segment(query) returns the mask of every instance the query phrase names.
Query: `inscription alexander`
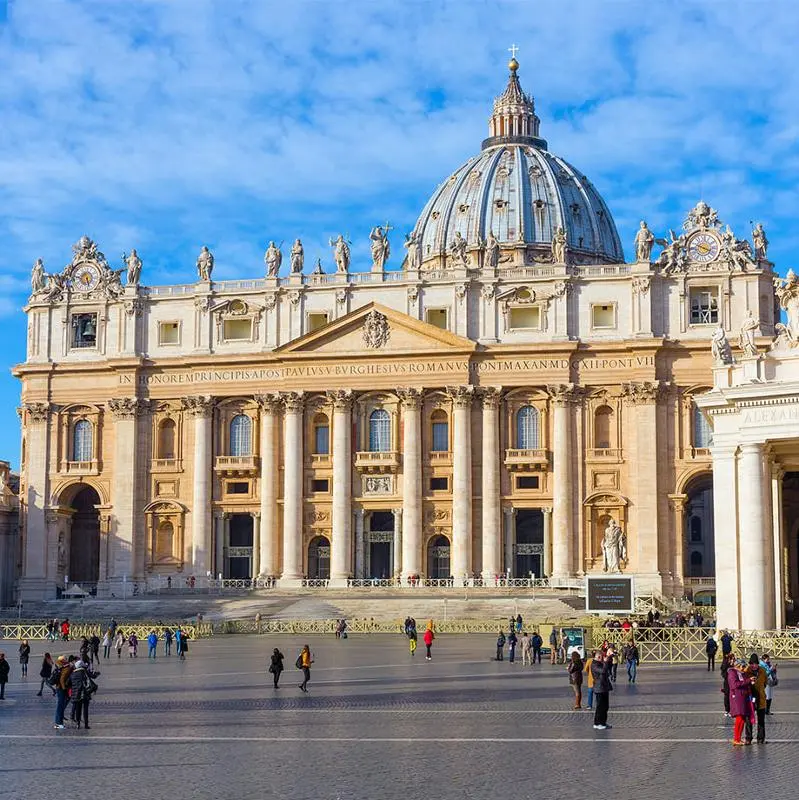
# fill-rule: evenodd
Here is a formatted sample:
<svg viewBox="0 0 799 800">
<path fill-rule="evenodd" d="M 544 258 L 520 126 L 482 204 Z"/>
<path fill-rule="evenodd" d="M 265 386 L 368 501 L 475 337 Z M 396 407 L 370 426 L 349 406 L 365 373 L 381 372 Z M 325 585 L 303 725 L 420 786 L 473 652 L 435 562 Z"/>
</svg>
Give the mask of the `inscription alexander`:
<svg viewBox="0 0 799 800">
<path fill-rule="evenodd" d="M 757 409 L 744 412 L 743 417 L 743 424 L 747 425 L 751 424 L 753 425 L 768 424 L 799 420 L 799 406 L 795 405 L 769 409 Z"/>
</svg>

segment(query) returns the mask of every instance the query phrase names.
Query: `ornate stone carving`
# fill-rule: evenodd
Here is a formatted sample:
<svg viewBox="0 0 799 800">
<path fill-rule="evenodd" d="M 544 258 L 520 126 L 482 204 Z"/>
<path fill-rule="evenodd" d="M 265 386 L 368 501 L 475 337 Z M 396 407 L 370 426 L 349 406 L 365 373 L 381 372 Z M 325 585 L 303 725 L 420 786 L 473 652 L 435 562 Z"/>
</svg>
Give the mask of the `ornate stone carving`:
<svg viewBox="0 0 799 800">
<path fill-rule="evenodd" d="M 282 392 L 280 395 L 285 411 L 289 413 L 297 413 L 303 411 L 305 397 L 303 391 L 289 391 L 287 392 Z"/>
<path fill-rule="evenodd" d="M 641 220 L 639 229 L 636 234 L 634 243 L 637 262 L 650 262 L 651 253 L 655 240 L 654 235 L 647 225 L 646 221 Z"/>
<path fill-rule="evenodd" d="M 493 300 L 496 294 L 497 285 L 493 283 L 484 284 L 481 289 L 481 296 L 484 301 L 489 302 Z"/>
<path fill-rule="evenodd" d="M 567 264 L 567 239 L 565 231 L 562 227 L 558 227 L 553 236 L 552 243 L 552 255 L 553 261 L 557 264 Z"/>
<path fill-rule="evenodd" d="M 558 404 L 564 404 L 576 401 L 580 396 L 580 389 L 573 383 L 566 383 L 564 384 L 555 384 L 547 385 L 546 389 L 553 403 Z"/>
<path fill-rule="evenodd" d="M 469 259 L 467 252 L 467 242 L 458 230 L 456 231 L 455 236 L 449 247 L 449 252 L 455 264 L 459 264 L 464 267 L 468 267 Z"/>
<path fill-rule="evenodd" d="M 759 354 L 758 349 L 755 343 L 755 335 L 761 323 L 754 318 L 752 311 L 749 309 L 741 325 L 738 342 L 739 346 L 743 352 L 744 357 L 757 357 Z"/>
<path fill-rule="evenodd" d="M 123 252 L 123 261 L 125 264 L 127 272 L 127 285 L 132 286 L 138 286 L 141 274 L 142 266 L 142 262 L 134 247 L 128 255 Z"/>
<path fill-rule="evenodd" d="M 733 363 L 733 358 L 731 348 L 723 326 L 719 323 L 711 337 L 711 347 L 713 359 L 716 364 L 728 365 Z"/>
<path fill-rule="evenodd" d="M 413 387 L 406 387 L 402 388 L 398 388 L 396 392 L 400 399 L 404 408 L 410 410 L 414 410 L 419 408 L 424 396 L 424 391 L 421 389 Z"/>
<path fill-rule="evenodd" d="M 253 397 L 255 401 L 263 412 L 269 414 L 275 414 L 280 410 L 281 404 L 281 399 L 279 394 L 273 393 L 268 393 L 264 394 L 258 394 Z"/>
<path fill-rule="evenodd" d="M 417 270 L 420 268 L 422 259 L 422 248 L 421 239 L 414 230 L 406 236 L 403 247 L 408 250 L 403 263 L 403 268 L 407 270 Z"/>
<path fill-rule="evenodd" d="M 627 558 L 627 552 L 626 537 L 619 525 L 611 518 L 608 523 L 601 543 L 601 547 L 603 559 L 603 572 L 617 573 L 622 571 L 622 562 L 626 562 Z"/>
<path fill-rule="evenodd" d="M 502 393 L 502 388 L 496 386 L 480 387 L 477 392 L 484 408 L 489 408 L 494 409 L 498 408 L 501 401 Z"/>
<path fill-rule="evenodd" d="M 40 402 L 31 402 L 29 403 L 24 403 L 22 408 L 27 414 L 28 422 L 33 423 L 47 422 L 51 409 L 50 403 Z"/>
<path fill-rule="evenodd" d="M 302 295 L 302 289 L 294 289 L 287 294 L 292 305 L 297 306 L 299 305 Z"/>
<path fill-rule="evenodd" d="M 267 270 L 267 277 L 277 277 L 282 263 L 282 252 L 280 248 L 276 246 L 274 241 L 270 241 L 264 256 L 264 260 Z"/>
<path fill-rule="evenodd" d="M 329 244 L 333 249 L 334 258 L 338 273 L 348 273 L 350 262 L 350 250 L 349 243 L 345 240 L 343 235 L 339 235 L 335 240 L 329 238 Z"/>
<path fill-rule="evenodd" d="M 203 295 L 201 296 L 195 297 L 194 302 L 195 307 L 199 313 L 205 313 L 209 311 L 210 305 L 210 297 L 207 295 Z"/>
<path fill-rule="evenodd" d="M 182 407 L 190 416 L 197 417 L 209 417 L 213 414 L 214 403 L 213 396 L 189 396 L 182 398 Z"/>
<path fill-rule="evenodd" d="M 408 300 L 410 304 L 414 304 L 417 302 L 419 295 L 419 290 L 418 286 L 410 286 L 407 290 L 407 294 Z"/>
<path fill-rule="evenodd" d="M 455 289 L 455 294 L 457 299 L 459 303 L 463 303 L 463 302 L 466 297 L 468 289 L 468 284 L 464 283 L 465 284 L 458 284 Z"/>
<path fill-rule="evenodd" d="M 120 420 L 133 419 L 145 410 L 149 406 L 149 402 L 140 398 L 130 397 L 124 397 L 122 398 L 112 398 L 108 400 L 108 407 L 112 414 L 115 420 Z"/>
<path fill-rule="evenodd" d="M 474 396 L 474 388 L 471 384 L 462 386 L 446 387 L 446 394 L 450 399 L 454 408 L 471 408 L 472 401 Z"/>
<path fill-rule="evenodd" d="M 336 390 L 330 390 L 326 392 L 327 399 L 332 403 L 334 410 L 343 411 L 347 411 L 351 408 L 354 396 L 353 390 L 348 389 L 340 389 Z"/>
<path fill-rule="evenodd" d="M 799 281 L 793 270 L 789 269 L 784 280 L 778 277 L 773 280 L 776 295 L 782 309 L 786 310 L 787 324 L 777 323 L 775 329 L 777 336 L 773 347 L 781 346 L 796 347 L 799 343 Z"/>
<path fill-rule="evenodd" d="M 265 310 L 272 311 L 276 307 L 278 294 L 275 292 L 270 292 L 265 295 L 264 304 Z"/>
<path fill-rule="evenodd" d="M 326 511 L 311 509 L 305 515 L 306 520 L 309 524 L 330 522 L 330 513 Z"/>
<path fill-rule="evenodd" d="M 362 334 L 364 343 L 368 349 L 378 349 L 383 347 L 387 343 L 390 336 L 390 328 L 387 317 L 378 311 L 373 309 L 366 317 L 364 321 Z"/>
<path fill-rule="evenodd" d="M 555 282 L 552 292 L 551 297 L 558 299 L 564 297 L 571 295 L 573 288 L 573 282 L 566 280 L 565 280 Z"/>
<path fill-rule="evenodd" d="M 393 480 L 391 476 L 366 476 L 363 481 L 363 488 L 364 494 L 381 494 L 388 495 L 393 494 Z"/>
<path fill-rule="evenodd" d="M 123 304 L 125 312 L 128 316 L 136 316 L 141 313 L 143 306 L 142 301 L 136 298 L 131 299 L 126 299 Z"/>
<path fill-rule="evenodd" d="M 335 296 L 336 302 L 338 305 L 342 305 L 346 304 L 349 292 L 348 288 L 337 289 Z"/>
<path fill-rule="evenodd" d="M 644 381 L 642 382 L 627 382 L 621 384 L 621 394 L 634 404 L 650 403 L 656 401 L 662 392 L 664 388 L 663 384 L 659 381 Z"/>
<path fill-rule="evenodd" d="M 651 276 L 635 276 L 632 280 L 632 291 L 634 295 L 643 295 L 648 293 L 651 285 Z"/>
<path fill-rule="evenodd" d="M 485 257 L 484 266 L 493 269 L 497 268 L 500 261 L 500 245 L 493 232 L 490 230 L 485 243 Z"/>
<path fill-rule="evenodd" d="M 437 507 L 429 508 L 428 509 L 425 514 L 425 523 L 429 526 L 444 525 L 448 525 L 451 518 L 451 513 L 449 509 Z"/>
<path fill-rule="evenodd" d="M 197 259 L 196 264 L 199 279 L 202 281 L 210 281 L 211 279 L 214 265 L 214 255 L 209 251 L 208 247 L 204 245 Z"/>
<path fill-rule="evenodd" d="M 31 274 L 31 294 L 34 296 L 44 290 L 46 274 L 44 268 L 43 260 L 40 258 L 36 260 L 33 266 Z"/>
</svg>

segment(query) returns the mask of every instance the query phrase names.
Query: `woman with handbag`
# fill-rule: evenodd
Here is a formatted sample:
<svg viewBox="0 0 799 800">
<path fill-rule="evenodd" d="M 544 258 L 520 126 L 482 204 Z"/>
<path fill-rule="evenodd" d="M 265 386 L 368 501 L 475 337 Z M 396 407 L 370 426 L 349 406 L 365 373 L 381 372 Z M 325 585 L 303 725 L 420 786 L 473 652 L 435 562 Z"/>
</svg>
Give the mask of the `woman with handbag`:
<svg viewBox="0 0 799 800">
<path fill-rule="evenodd" d="M 281 673 L 284 669 L 283 661 L 284 657 L 277 647 L 275 648 L 271 657 L 271 662 L 268 670 L 273 676 L 274 689 L 277 689 Z"/>
<path fill-rule="evenodd" d="M 77 728 L 81 728 L 81 715 L 84 722 L 83 728 L 89 730 L 89 704 L 93 693 L 97 691 L 97 685 L 93 679 L 99 675 L 99 672 L 93 672 L 85 661 L 78 660 L 69 677 L 73 707 L 71 718 L 76 724 Z"/>
<path fill-rule="evenodd" d="M 310 667 L 313 662 L 313 658 L 308 645 L 306 643 L 297 659 L 295 666 L 303 671 L 304 680 L 298 687 L 305 693 L 307 693 L 307 684 L 310 679 Z"/>
</svg>

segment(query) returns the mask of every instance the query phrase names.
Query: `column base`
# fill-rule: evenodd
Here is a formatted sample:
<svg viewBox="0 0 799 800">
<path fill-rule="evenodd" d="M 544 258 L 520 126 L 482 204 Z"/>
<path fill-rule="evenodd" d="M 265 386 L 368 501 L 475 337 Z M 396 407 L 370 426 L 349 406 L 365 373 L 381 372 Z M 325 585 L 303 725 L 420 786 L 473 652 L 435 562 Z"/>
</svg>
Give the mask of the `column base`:
<svg viewBox="0 0 799 800">
<path fill-rule="evenodd" d="M 276 581 L 276 587 L 283 589 L 291 589 L 302 588 L 303 582 L 302 577 L 282 576 Z"/>
<path fill-rule="evenodd" d="M 33 578 L 21 578 L 17 585 L 17 597 L 23 602 L 23 610 L 25 602 L 37 602 L 45 600 L 52 600 L 56 598 L 56 584 L 43 578 L 39 579 Z"/>
<path fill-rule="evenodd" d="M 328 588 L 333 588 L 337 589 L 344 588 L 348 588 L 348 576 L 341 577 L 340 575 L 335 577 L 331 577 L 328 582 Z"/>
</svg>

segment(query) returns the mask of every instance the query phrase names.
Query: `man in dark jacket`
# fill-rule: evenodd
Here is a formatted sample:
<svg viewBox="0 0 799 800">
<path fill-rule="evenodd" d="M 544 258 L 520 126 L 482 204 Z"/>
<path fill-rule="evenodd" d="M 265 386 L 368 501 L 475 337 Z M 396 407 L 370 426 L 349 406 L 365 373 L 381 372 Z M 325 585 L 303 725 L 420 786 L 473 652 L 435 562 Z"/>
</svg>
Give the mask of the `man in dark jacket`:
<svg viewBox="0 0 799 800">
<path fill-rule="evenodd" d="M 532 658 L 532 664 L 535 664 L 536 662 L 541 663 L 541 650 L 543 642 L 542 638 L 537 631 L 531 636 Z"/>
<path fill-rule="evenodd" d="M 9 677 L 10 670 L 10 666 L 5 657 L 4 653 L 0 652 L 0 700 L 4 700 L 5 687 Z"/>
<path fill-rule="evenodd" d="M 732 651 L 732 642 L 734 637 L 726 630 L 724 630 L 720 640 L 721 641 L 722 651 L 722 655 L 729 655 Z"/>
<path fill-rule="evenodd" d="M 718 645 L 711 633 L 708 637 L 706 644 L 707 666 L 707 671 L 715 671 L 715 657 L 718 649 Z"/>
<path fill-rule="evenodd" d="M 593 729 L 602 730 L 610 729 L 612 726 L 607 723 L 607 719 L 609 707 L 609 694 L 612 690 L 611 671 L 615 652 L 611 646 L 604 655 L 601 650 L 597 652 L 594 660 L 591 664 L 591 672 L 594 684 L 593 688 L 596 705 Z"/>
</svg>

